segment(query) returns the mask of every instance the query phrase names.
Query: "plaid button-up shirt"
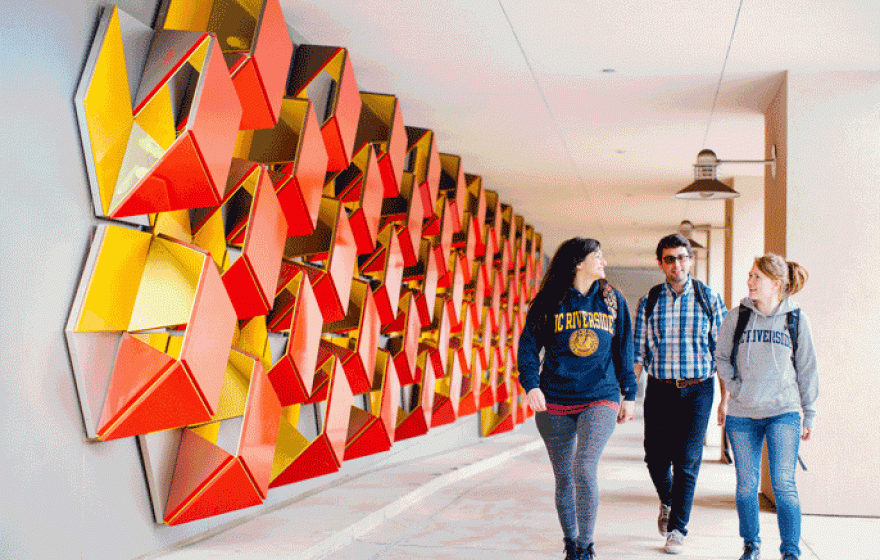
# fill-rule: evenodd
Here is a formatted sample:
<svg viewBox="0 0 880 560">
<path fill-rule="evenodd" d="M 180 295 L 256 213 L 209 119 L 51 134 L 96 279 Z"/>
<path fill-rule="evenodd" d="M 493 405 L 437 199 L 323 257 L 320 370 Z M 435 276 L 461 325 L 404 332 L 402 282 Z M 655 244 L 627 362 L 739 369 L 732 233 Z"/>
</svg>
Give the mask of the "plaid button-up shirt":
<svg viewBox="0 0 880 560">
<path fill-rule="evenodd" d="M 650 376 L 660 379 L 690 379 L 711 377 L 715 370 L 713 352 L 710 346 L 710 329 L 713 342 L 717 338 L 717 334 L 727 310 L 720 296 L 709 288 L 707 302 L 713 316 L 711 321 L 702 308 L 694 291 L 694 284 L 689 277 L 681 294 L 676 294 L 668 282 L 664 284 L 649 321 L 645 322 L 646 295 L 639 300 L 635 328 L 635 363 L 640 364 Z"/>
</svg>

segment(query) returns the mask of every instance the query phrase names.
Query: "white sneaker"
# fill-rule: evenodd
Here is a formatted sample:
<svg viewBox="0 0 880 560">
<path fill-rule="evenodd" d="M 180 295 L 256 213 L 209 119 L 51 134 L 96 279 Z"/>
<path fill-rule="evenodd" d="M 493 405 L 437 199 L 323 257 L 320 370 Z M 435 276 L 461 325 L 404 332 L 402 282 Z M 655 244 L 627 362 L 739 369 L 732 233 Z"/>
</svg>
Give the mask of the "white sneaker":
<svg viewBox="0 0 880 560">
<path fill-rule="evenodd" d="M 668 533 L 664 551 L 669 554 L 678 554 L 682 552 L 683 547 L 684 535 L 679 530 L 675 529 Z"/>
<path fill-rule="evenodd" d="M 667 536 L 667 530 L 668 522 L 670 515 L 671 507 L 661 503 L 660 506 L 658 518 L 658 530 L 663 537 Z"/>
</svg>

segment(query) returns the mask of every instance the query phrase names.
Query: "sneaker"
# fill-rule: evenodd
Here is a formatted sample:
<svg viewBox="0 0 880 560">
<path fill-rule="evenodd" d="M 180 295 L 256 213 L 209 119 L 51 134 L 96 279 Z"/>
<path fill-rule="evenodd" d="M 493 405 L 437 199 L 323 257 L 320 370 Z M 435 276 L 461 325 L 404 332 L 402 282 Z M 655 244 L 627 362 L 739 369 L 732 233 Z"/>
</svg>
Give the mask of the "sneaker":
<svg viewBox="0 0 880 560">
<path fill-rule="evenodd" d="M 758 543 L 746 542 L 745 541 L 743 553 L 740 560 L 760 560 L 760 546 Z"/>
<path fill-rule="evenodd" d="M 565 547 L 564 549 L 565 555 L 563 560 L 579 560 L 579 548 L 574 540 L 564 538 Z"/>
<path fill-rule="evenodd" d="M 684 534 L 675 529 L 668 533 L 664 551 L 669 554 L 677 554 L 681 553 L 683 548 Z"/>
<path fill-rule="evenodd" d="M 579 549 L 579 553 L 578 560 L 595 560 L 594 544 L 590 543 L 584 548 Z"/>
<path fill-rule="evenodd" d="M 799 560 L 799 558 L 796 554 L 792 553 L 787 553 L 782 556 L 782 560 Z"/>
<path fill-rule="evenodd" d="M 658 529 L 661 535 L 667 536 L 667 530 L 671 507 L 661 503 L 658 518 Z"/>
</svg>

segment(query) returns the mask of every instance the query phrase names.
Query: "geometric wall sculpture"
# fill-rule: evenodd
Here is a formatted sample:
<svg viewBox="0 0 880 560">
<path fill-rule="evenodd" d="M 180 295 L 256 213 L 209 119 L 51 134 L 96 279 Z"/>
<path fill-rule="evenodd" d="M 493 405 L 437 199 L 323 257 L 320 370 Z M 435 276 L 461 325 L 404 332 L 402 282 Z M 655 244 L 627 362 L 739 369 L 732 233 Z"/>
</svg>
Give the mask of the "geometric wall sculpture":
<svg viewBox="0 0 880 560">
<path fill-rule="evenodd" d="M 517 340 L 544 268 L 541 236 L 456 155 L 440 152 L 434 131 L 404 124 L 399 100 L 392 94 L 359 92 L 350 53 L 342 47 L 292 45 L 278 0 L 163 1 L 155 31 L 113 7 L 103 10 L 75 99 L 96 219 L 93 238 L 65 331 L 87 438 L 92 442 L 138 436 L 156 521 L 174 525 L 262 503 L 272 488 L 338 471 L 346 460 L 387 451 L 395 444 L 477 412 L 484 436 L 512 429 L 530 415 L 516 371 Z"/>
</svg>

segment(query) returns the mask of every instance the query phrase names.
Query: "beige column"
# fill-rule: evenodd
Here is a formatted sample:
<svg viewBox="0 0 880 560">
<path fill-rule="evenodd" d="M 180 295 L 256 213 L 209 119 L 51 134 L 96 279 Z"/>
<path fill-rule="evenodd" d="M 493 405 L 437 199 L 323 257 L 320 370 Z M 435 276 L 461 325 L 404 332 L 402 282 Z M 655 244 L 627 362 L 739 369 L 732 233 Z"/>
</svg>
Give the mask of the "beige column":
<svg viewBox="0 0 880 560">
<path fill-rule="evenodd" d="M 792 298 L 800 303 L 811 324 L 820 370 L 820 391 L 817 420 L 812 439 L 801 444 L 801 455 L 808 471 L 798 470 L 798 483 L 803 513 L 838 515 L 880 516 L 880 376 L 877 371 L 880 331 L 877 326 L 880 313 L 880 72 L 850 72 L 803 74 L 789 72 L 766 113 L 766 148 L 776 143 L 779 161 L 775 180 L 767 177 L 765 188 L 765 247 L 803 265 L 811 275 L 804 290 Z"/>
<path fill-rule="evenodd" d="M 725 210 L 727 230 L 727 242 L 725 246 L 725 255 L 727 264 L 725 281 L 725 301 L 729 308 L 737 306 L 742 299 L 748 295 L 747 278 L 755 257 L 763 254 L 764 238 L 764 178 L 757 176 L 734 177 L 732 187 L 741 194 L 738 198 L 727 200 Z M 751 171 L 765 171 L 768 176 L 771 172 L 769 166 L 764 170 L 760 169 L 758 164 L 749 164 Z"/>
<path fill-rule="evenodd" d="M 725 228 L 721 230 L 710 230 L 708 239 L 709 285 L 722 296 L 728 308 L 737 305 L 740 299 L 747 295 L 746 282 L 745 278 L 752 262 L 753 257 L 761 252 L 763 247 L 763 180 L 756 176 L 740 176 L 733 178 L 729 185 L 741 194 L 738 198 L 725 201 Z M 715 412 L 720 400 L 720 392 L 716 392 L 713 413 L 707 433 L 706 441 L 707 445 L 722 445 L 723 428 L 717 427 Z M 755 163 L 748 167 L 740 166 L 743 171 L 755 172 Z"/>
</svg>

